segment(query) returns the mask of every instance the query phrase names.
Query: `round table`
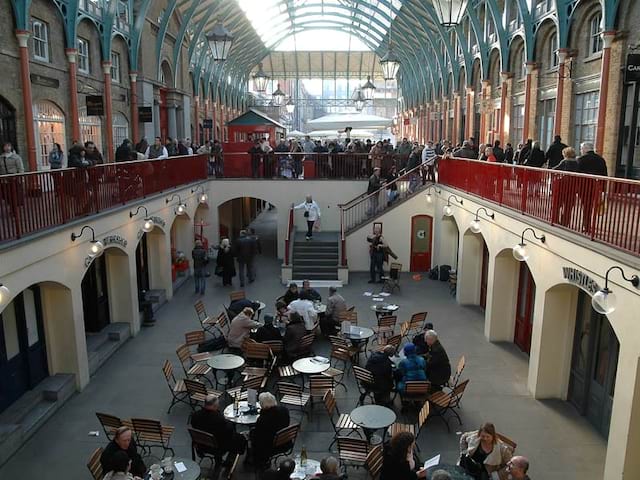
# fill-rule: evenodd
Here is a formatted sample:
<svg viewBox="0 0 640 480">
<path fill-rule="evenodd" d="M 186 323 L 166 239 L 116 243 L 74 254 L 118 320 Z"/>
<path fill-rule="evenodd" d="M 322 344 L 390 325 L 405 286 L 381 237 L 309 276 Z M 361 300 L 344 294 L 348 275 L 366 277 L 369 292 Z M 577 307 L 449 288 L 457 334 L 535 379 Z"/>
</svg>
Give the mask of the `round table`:
<svg viewBox="0 0 640 480">
<path fill-rule="evenodd" d="M 258 321 L 260 318 L 261 312 L 266 308 L 266 304 L 264 302 L 260 301 L 256 301 L 255 303 L 257 303 L 259 305 L 256 312 L 257 316 Z"/>
<path fill-rule="evenodd" d="M 227 385 L 231 385 L 233 380 L 234 371 L 239 368 L 240 368 L 245 364 L 245 360 L 240 356 L 232 354 L 221 354 L 210 357 L 207 361 L 207 363 L 214 371 L 214 377 L 215 375 L 215 371 L 220 370 L 226 371 L 227 377 Z M 219 383 L 217 377 L 216 378 L 216 383 Z"/>
<path fill-rule="evenodd" d="M 315 357 L 306 357 L 294 361 L 292 365 L 293 369 L 302 374 L 318 374 L 323 372 L 330 368 L 330 364 L 329 361 L 323 362 L 315 360 Z"/>
<path fill-rule="evenodd" d="M 303 467 L 300 462 L 300 455 L 298 454 L 295 458 L 296 466 L 294 472 L 290 475 L 290 479 L 301 480 L 312 478 L 315 474 L 320 473 L 320 462 L 316 460 L 308 458 L 305 466 Z"/>
<path fill-rule="evenodd" d="M 384 439 L 386 429 L 396 421 L 396 415 L 394 411 L 386 407 L 377 405 L 366 405 L 355 408 L 350 414 L 350 418 L 354 423 L 362 428 L 371 444 L 381 443 Z M 375 439 L 373 433 L 378 429 L 383 429 L 383 437 Z"/>
<path fill-rule="evenodd" d="M 364 327 L 352 326 L 348 332 L 342 333 L 343 337 L 351 341 L 354 346 L 358 348 L 358 363 L 360 358 L 359 355 L 363 350 L 366 356 L 366 349 L 368 344 L 368 340 L 375 334 L 372 328 Z M 364 344 L 364 350 L 362 349 L 362 344 Z"/>
<path fill-rule="evenodd" d="M 173 476 L 169 478 L 176 480 L 196 480 L 200 478 L 201 470 L 199 464 L 189 459 L 182 457 L 175 457 L 172 459 L 173 469 Z M 182 463 L 186 469 L 184 472 L 179 473 L 176 467 L 176 463 Z M 151 479 L 150 473 L 145 474 L 145 479 Z"/>
<path fill-rule="evenodd" d="M 246 401 L 240 401 L 238 415 L 234 411 L 234 404 L 227 405 L 223 412 L 225 418 L 230 421 L 236 424 L 243 425 L 252 425 L 256 424 L 257 420 L 260 415 L 260 407 L 258 402 L 256 405 L 259 412 L 255 414 L 251 414 L 247 413 L 249 409 L 248 402 Z"/>
<path fill-rule="evenodd" d="M 440 464 L 427 468 L 427 480 L 431 479 L 434 472 L 438 470 L 443 470 L 449 473 L 452 480 L 473 480 L 473 477 L 466 473 L 461 467 L 457 465 L 447 464 Z"/>
<path fill-rule="evenodd" d="M 375 312 L 377 318 L 382 316 L 391 315 L 395 313 L 399 309 L 399 305 L 384 303 L 379 303 L 377 304 L 371 305 L 371 309 Z"/>
</svg>

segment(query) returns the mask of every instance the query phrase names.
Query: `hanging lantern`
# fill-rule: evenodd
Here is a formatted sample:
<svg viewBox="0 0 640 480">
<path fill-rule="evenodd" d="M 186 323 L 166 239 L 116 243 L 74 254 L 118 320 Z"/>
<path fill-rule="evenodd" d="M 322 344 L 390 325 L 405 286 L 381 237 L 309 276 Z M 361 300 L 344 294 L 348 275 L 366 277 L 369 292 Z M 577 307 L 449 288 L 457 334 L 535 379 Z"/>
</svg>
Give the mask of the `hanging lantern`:
<svg viewBox="0 0 640 480">
<path fill-rule="evenodd" d="M 291 97 L 285 105 L 287 113 L 291 114 L 294 112 L 295 108 L 295 104 L 292 99 Z"/>
<path fill-rule="evenodd" d="M 284 104 L 284 100 L 286 96 L 284 92 L 280 89 L 280 85 L 278 83 L 277 85 L 277 89 L 273 92 L 272 96 L 273 104 L 276 106 L 281 106 Z"/>
<path fill-rule="evenodd" d="M 149 233 L 150 232 L 154 229 L 155 223 L 153 219 L 151 218 L 145 218 L 143 224 L 142 229 L 145 233 Z"/>
<path fill-rule="evenodd" d="M 375 85 L 371 82 L 371 77 L 367 75 L 367 82 L 362 86 L 359 89 L 363 96 L 364 100 L 373 100 L 374 96 L 374 93 L 376 89 Z"/>
<path fill-rule="evenodd" d="M 221 22 L 217 22 L 212 29 L 206 36 L 208 42 L 213 56 L 213 61 L 218 62 L 223 62 L 227 60 L 233 41 L 233 35 L 224 26 Z"/>
<path fill-rule="evenodd" d="M 366 101 L 366 99 L 362 92 L 362 89 L 357 89 L 353 98 L 354 103 L 357 111 L 362 111 L 365 105 Z"/>
<path fill-rule="evenodd" d="M 269 76 L 264 73 L 263 69 L 263 65 L 261 62 L 259 65 L 258 71 L 254 74 L 253 78 L 254 86 L 254 90 L 258 92 L 265 93 L 269 79 Z"/>
<path fill-rule="evenodd" d="M 435 10 L 438 21 L 443 27 L 454 27 L 460 24 L 463 16 L 467 8 L 468 0 L 433 0 L 433 6 Z"/>
<path fill-rule="evenodd" d="M 390 45 L 387 53 L 383 56 L 380 62 L 382 68 L 383 74 L 384 79 L 388 81 L 395 79 L 400 66 L 400 61 L 393 51 Z"/>
</svg>

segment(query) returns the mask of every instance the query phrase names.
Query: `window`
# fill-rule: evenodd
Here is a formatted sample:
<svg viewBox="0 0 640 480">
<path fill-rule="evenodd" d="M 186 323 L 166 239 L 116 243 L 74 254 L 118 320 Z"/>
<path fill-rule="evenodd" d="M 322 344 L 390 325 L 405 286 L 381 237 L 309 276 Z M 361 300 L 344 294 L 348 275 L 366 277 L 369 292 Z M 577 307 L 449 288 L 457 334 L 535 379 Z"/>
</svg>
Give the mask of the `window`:
<svg viewBox="0 0 640 480">
<path fill-rule="evenodd" d="M 34 56 L 35 59 L 48 62 L 49 60 L 48 28 L 47 24 L 39 20 L 33 20 L 32 25 Z"/>
<path fill-rule="evenodd" d="M 576 95 L 575 102 L 575 143 L 576 151 L 579 151 L 579 147 L 582 142 L 593 142 L 595 138 L 599 104 L 599 91 L 594 91 Z"/>
<path fill-rule="evenodd" d="M 549 39 L 548 46 L 549 49 L 548 54 L 548 61 L 549 69 L 552 69 L 558 66 L 559 61 L 558 60 L 558 38 L 556 33 L 553 33 Z"/>
<path fill-rule="evenodd" d="M 599 14 L 594 15 L 589 22 L 589 32 L 588 55 L 592 55 L 597 53 L 601 51 L 603 47 L 602 38 L 600 34 L 601 30 L 600 25 L 603 17 Z"/>
<path fill-rule="evenodd" d="M 111 75 L 112 81 L 116 83 L 120 83 L 121 81 L 120 57 L 120 54 L 116 52 L 112 52 L 111 57 Z"/>
<path fill-rule="evenodd" d="M 113 116 L 113 135 L 114 145 L 119 146 L 123 140 L 129 137 L 129 126 L 127 118 L 123 114 L 119 112 L 115 112 Z"/>
<path fill-rule="evenodd" d="M 78 38 L 78 70 L 83 73 L 90 74 L 89 49 L 89 43 L 86 39 Z"/>
<path fill-rule="evenodd" d="M 514 142 L 514 145 L 523 141 L 524 135 L 524 104 L 518 104 L 513 106 L 512 123 L 512 133 L 511 137 Z"/>
</svg>

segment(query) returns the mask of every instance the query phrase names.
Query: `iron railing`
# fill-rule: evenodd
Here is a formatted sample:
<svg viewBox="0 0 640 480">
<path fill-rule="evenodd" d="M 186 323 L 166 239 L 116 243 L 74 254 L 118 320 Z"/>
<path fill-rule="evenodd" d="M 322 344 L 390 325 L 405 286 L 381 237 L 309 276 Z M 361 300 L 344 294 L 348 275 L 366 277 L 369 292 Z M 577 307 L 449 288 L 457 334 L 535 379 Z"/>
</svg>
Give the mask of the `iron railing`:
<svg viewBox="0 0 640 480">
<path fill-rule="evenodd" d="M 289 211 L 289 217 L 288 221 L 287 234 L 285 240 L 284 265 L 286 266 L 290 265 L 290 259 L 291 239 L 295 236 L 294 213 L 294 209 L 292 206 Z"/>
</svg>

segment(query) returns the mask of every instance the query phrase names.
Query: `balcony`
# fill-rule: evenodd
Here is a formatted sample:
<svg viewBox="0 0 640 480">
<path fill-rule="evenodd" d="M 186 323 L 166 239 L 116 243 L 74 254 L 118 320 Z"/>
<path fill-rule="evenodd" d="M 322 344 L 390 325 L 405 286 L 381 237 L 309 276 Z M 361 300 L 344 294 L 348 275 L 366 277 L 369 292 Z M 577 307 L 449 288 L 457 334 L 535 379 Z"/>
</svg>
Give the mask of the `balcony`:
<svg viewBox="0 0 640 480">
<path fill-rule="evenodd" d="M 84 169 L 74 168 L 0 176 L 0 246 L 36 233 L 57 227 L 81 218 L 109 210 L 176 187 L 207 179 L 207 158 L 204 154 L 158 160 L 148 160 L 107 164 Z"/>
</svg>

